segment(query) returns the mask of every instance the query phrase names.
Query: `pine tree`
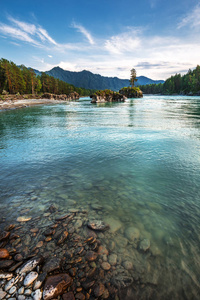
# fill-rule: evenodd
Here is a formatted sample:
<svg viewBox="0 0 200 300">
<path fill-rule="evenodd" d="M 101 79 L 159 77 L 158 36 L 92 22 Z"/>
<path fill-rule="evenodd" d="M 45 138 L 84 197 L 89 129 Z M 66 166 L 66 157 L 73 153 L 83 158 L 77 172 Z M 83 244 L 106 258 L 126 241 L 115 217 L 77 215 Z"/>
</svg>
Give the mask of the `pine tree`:
<svg viewBox="0 0 200 300">
<path fill-rule="evenodd" d="M 133 67 L 133 69 L 131 69 L 130 84 L 132 88 L 133 87 L 135 86 L 135 82 L 137 82 L 136 75 L 136 71 Z"/>
</svg>

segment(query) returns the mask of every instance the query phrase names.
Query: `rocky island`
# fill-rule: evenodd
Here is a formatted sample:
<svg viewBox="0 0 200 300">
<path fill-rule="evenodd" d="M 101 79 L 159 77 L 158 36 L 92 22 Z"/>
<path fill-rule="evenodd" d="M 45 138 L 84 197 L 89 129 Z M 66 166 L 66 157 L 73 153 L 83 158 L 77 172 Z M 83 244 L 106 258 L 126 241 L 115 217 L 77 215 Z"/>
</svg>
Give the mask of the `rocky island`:
<svg viewBox="0 0 200 300">
<path fill-rule="evenodd" d="M 110 90 L 100 90 L 90 96 L 91 100 L 91 103 L 97 103 L 114 102 L 124 102 L 126 98 L 125 95 L 120 94 L 119 92 L 115 92 Z"/>
<path fill-rule="evenodd" d="M 125 87 L 123 88 L 118 92 L 128 98 L 142 98 L 143 96 L 143 94 L 139 87 Z"/>
</svg>

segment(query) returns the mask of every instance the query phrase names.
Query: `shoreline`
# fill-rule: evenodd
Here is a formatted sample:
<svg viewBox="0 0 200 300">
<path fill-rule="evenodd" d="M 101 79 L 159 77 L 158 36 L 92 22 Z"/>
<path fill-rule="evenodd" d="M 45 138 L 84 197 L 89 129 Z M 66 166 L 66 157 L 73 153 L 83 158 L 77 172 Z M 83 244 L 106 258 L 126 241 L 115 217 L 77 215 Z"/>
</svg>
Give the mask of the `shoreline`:
<svg viewBox="0 0 200 300">
<path fill-rule="evenodd" d="M 67 100 L 63 100 L 45 99 L 24 99 L 22 100 L 12 100 L 0 101 L 0 111 L 10 110 L 14 109 L 23 108 L 27 107 L 40 105 L 47 104 L 56 104 L 69 102 Z"/>
</svg>

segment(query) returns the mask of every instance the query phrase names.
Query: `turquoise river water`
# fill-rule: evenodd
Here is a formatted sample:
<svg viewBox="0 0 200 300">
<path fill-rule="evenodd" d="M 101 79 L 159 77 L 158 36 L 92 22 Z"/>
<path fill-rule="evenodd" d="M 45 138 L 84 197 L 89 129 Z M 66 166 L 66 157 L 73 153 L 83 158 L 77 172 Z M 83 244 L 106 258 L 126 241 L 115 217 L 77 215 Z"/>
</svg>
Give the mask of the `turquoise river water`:
<svg viewBox="0 0 200 300">
<path fill-rule="evenodd" d="M 164 96 L 146 96 L 142 99 L 129 99 L 123 103 L 103 104 L 99 105 L 91 104 L 89 98 L 83 98 L 76 102 L 40 106 L 0 112 L 0 204 L 1 218 L 9 222 L 15 221 L 22 209 L 29 208 L 29 215 L 34 216 L 44 211 L 50 203 L 54 203 L 64 211 L 69 207 L 86 209 L 92 219 L 101 219 L 111 224 L 110 236 L 100 236 L 108 247 L 110 242 L 115 241 L 109 248 L 121 258 L 122 266 L 124 257 L 133 264 L 132 276 L 139 276 L 141 284 L 157 291 L 153 299 L 200 299 L 200 128 L 200 97 Z M 140 244 L 144 239 L 150 243 L 150 248 L 145 252 L 139 250 Z M 135 228 L 136 236 L 134 242 L 129 239 L 130 228 Z"/>
</svg>

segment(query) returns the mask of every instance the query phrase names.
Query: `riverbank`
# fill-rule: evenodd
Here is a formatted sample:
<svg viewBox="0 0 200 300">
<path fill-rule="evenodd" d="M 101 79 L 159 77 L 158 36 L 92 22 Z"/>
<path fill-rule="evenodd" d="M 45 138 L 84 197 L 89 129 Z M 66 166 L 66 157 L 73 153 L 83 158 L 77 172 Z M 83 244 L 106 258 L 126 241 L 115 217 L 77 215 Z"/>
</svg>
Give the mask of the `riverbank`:
<svg viewBox="0 0 200 300">
<path fill-rule="evenodd" d="M 24 99 L 22 100 L 12 100 L 0 101 L 0 111 L 3 110 L 15 109 L 20 108 L 45 104 L 52 104 L 61 103 L 65 102 L 62 100 L 44 99 Z"/>
<path fill-rule="evenodd" d="M 46 93 L 38 95 L 34 95 L 30 94 L 24 95 L 16 94 L 18 95 L 0 95 L 0 110 L 5 110 L 12 109 L 21 108 L 29 106 L 32 106 L 44 104 L 53 104 L 62 103 L 65 101 L 71 101 L 78 100 L 79 98 L 79 94 L 75 92 L 73 92 L 68 95 L 64 94 L 60 95 L 48 93 Z"/>
</svg>

